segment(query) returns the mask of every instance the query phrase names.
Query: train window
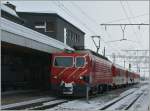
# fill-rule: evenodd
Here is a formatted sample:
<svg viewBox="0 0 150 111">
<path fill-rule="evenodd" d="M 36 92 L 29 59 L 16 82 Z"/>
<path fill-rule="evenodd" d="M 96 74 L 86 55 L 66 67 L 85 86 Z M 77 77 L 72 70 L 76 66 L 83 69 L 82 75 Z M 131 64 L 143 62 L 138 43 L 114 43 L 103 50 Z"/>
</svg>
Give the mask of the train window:
<svg viewBox="0 0 150 111">
<path fill-rule="evenodd" d="M 85 58 L 83 57 L 77 57 L 76 60 L 76 67 L 83 67 L 85 63 Z"/>
<path fill-rule="evenodd" d="M 73 65 L 73 57 L 56 57 L 54 63 L 55 66 L 60 67 L 72 67 Z"/>
</svg>

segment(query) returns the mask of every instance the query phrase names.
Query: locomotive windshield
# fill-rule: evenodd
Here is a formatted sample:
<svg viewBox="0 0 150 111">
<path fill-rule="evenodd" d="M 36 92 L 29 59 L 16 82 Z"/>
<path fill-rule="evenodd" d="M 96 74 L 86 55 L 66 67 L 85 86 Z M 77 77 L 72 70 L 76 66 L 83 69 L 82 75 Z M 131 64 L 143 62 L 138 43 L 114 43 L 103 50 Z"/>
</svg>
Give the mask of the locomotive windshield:
<svg viewBox="0 0 150 111">
<path fill-rule="evenodd" d="M 83 67 L 85 63 L 85 58 L 83 57 L 77 57 L 76 60 L 76 67 Z"/>
<path fill-rule="evenodd" d="M 60 67 L 72 67 L 73 65 L 73 57 L 56 57 L 54 63 L 55 66 Z"/>
</svg>

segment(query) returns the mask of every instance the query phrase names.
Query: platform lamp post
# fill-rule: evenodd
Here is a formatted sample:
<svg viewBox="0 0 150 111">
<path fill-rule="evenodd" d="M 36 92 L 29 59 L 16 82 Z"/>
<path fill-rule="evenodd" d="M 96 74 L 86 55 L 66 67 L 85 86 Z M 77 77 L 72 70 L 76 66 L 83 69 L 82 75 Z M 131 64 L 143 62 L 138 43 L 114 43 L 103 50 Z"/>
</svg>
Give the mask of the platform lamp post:
<svg viewBox="0 0 150 111">
<path fill-rule="evenodd" d="M 82 79 L 85 81 L 86 85 L 86 101 L 89 105 L 89 94 L 90 86 L 89 81 L 90 83 L 90 78 L 88 76 L 84 76 Z"/>
<path fill-rule="evenodd" d="M 97 54 L 99 52 L 100 46 L 100 42 L 101 36 L 96 36 L 98 35 L 94 36 L 91 36 L 94 44 L 97 49 Z M 96 40 L 95 42 L 94 38 L 98 38 L 98 44 L 96 44 Z"/>
</svg>

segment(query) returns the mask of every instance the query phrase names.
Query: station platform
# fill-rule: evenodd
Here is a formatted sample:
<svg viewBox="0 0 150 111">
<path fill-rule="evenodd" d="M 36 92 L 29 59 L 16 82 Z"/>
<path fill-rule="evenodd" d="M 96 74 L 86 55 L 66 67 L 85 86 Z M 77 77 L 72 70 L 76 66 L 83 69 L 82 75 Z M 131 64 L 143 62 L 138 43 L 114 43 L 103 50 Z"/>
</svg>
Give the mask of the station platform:
<svg viewBox="0 0 150 111">
<path fill-rule="evenodd" d="M 51 92 L 49 91 L 35 90 L 20 90 L 16 91 L 8 91 L 1 94 L 1 105 L 5 105 L 10 104 L 22 102 L 36 99 L 45 97 L 49 97 L 51 94 Z"/>
</svg>

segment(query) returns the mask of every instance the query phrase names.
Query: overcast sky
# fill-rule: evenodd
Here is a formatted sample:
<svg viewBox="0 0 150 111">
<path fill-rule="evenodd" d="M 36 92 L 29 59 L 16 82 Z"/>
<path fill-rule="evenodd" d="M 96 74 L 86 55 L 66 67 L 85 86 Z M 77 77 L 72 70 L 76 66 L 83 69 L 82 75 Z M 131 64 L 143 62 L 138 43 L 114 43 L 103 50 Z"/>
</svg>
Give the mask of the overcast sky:
<svg viewBox="0 0 150 111">
<path fill-rule="evenodd" d="M 121 50 L 126 49 L 148 49 L 149 47 L 149 30 L 148 26 L 141 26 L 140 28 L 137 26 L 126 26 L 125 31 L 125 38 L 130 41 L 107 42 L 109 41 L 122 39 L 123 37 L 122 31 L 120 26 L 109 26 L 105 28 L 105 27 L 100 25 L 100 24 L 105 23 L 136 23 L 134 24 L 141 23 L 149 23 L 149 5 L 148 1 L 94 1 L 14 1 L 10 0 L 10 2 L 17 6 L 17 11 L 24 11 L 45 12 L 55 12 L 59 14 L 70 22 L 78 27 L 86 33 L 85 38 L 85 47 L 92 50 L 96 51 L 96 49 L 92 41 L 90 36 L 95 35 L 99 35 L 102 37 L 101 44 L 101 48 L 99 53 L 103 54 L 103 48 L 106 47 L 106 55 L 112 55 L 112 53 L 115 53 L 116 55 L 121 54 L 126 54 Z M 123 65 L 123 62 L 115 61 L 121 65 Z M 125 66 L 128 67 L 128 65 Z"/>
</svg>

